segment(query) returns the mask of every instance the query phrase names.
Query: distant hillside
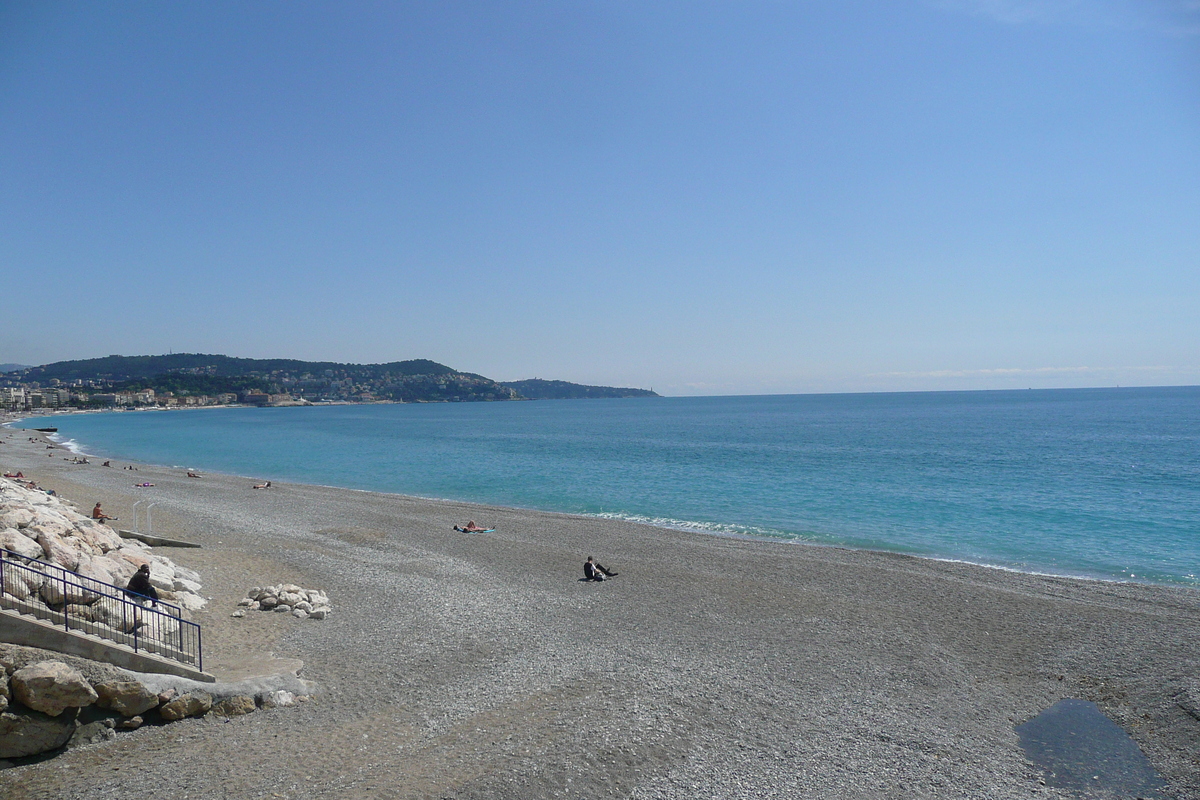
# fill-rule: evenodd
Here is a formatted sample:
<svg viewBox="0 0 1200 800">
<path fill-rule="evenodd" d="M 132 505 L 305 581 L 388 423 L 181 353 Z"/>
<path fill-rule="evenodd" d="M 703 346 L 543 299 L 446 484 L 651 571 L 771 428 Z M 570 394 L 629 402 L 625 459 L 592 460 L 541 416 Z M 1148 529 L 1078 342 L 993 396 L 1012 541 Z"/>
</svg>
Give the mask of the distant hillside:
<svg viewBox="0 0 1200 800">
<path fill-rule="evenodd" d="M 346 364 L 335 362 L 310 362 L 288 359 L 250 359 L 216 355 L 183 353 L 157 356 L 111 356 L 95 359 L 66 361 L 30 368 L 26 379 L 41 381 L 56 379 L 66 382 L 78 379 L 124 381 L 150 378 L 170 373 L 234 377 L 280 373 L 316 374 L 330 371 L 352 373 L 356 376 L 405 375 L 447 375 L 457 373 L 452 368 L 424 359 L 368 365 Z"/>
<path fill-rule="evenodd" d="M 583 399 L 606 398 L 659 397 L 654 391 L 642 389 L 583 385 L 556 380 L 530 379 L 519 381 L 501 383 L 506 387 L 529 399 Z"/>
<path fill-rule="evenodd" d="M 29 368 L 27 365 L 9 363 L 7 364 L 0 364 L 0 373 L 20 370 Z"/>
<path fill-rule="evenodd" d="M 178 396 L 209 396 L 226 393 L 263 393 L 313 401 L 371 402 L 376 401 L 431 402 L 517 399 L 517 393 L 486 377 L 457 371 L 445 365 L 423 359 L 365 365 L 330 362 L 310 362 L 288 359 L 250 359 L 208 354 L 173 354 L 154 356 L 109 356 L 103 358 L 60 362 L 27 369 L 8 378 L 45 385 L 60 384 L 92 391 L 137 393 L 151 388 L 159 394 L 168 392 Z"/>
</svg>

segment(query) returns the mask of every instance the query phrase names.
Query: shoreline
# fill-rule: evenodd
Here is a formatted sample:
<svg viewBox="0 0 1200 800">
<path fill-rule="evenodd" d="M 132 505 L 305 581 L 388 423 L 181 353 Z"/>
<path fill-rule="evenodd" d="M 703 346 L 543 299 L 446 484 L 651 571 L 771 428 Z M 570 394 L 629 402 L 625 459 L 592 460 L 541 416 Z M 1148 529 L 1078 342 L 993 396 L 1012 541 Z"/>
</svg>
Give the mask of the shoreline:
<svg viewBox="0 0 1200 800">
<path fill-rule="evenodd" d="M 344 491 L 378 494 L 434 503 L 453 503 L 510 509 L 514 511 L 541 514 L 557 514 L 584 519 L 608 520 L 642 526 L 655 530 L 669 530 L 696 535 L 788 545 L 838 549 L 884 555 L 895 555 L 939 562 L 968 565 L 986 569 L 1025 575 L 1102 583 L 1200 589 L 1200 582 L 1190 584 L 1182 581 L 1142 579 L 1089 574 L 1084 572 L 1053 571 L 971 560 L 960 556 L 919 553 L 896 548 L 859 546 L 849 542 L 825 541 L 784 532 L 759 534 L 719 529 L 745 527 L 727 523 L 708 523 L 660 518 L 650 519 L 638 514 L 622 515 L 605 512 L 588 513 L 535 508 L 509 504 L 501 505 L 465 499 L 437 497 L 319 483 L 297 483 L 285 477 L 250 476 L 211 470 L 204 467 L 157 464 L 129 460 L 134 464 L 168 470 L 201 469 L 214 475 L 251 481 L 266 480 Z M 105 458 L 83 450 L 74 439 L 62 443 L 53 439 L 57 434 L 37 434 L 77 455 L 92 458 Z M 0 422 L 0 430 L 35 430 L 10 427 L 22 421 L 52 415 L 34 415 L 26 414 Z M 160 410 L 203 410 L 211 408 L 241 408 L 235 405 Z M 107 413 L 103 411 L 80 411 L 72 413 Z M 705 528 L 711 524 L 717 529 Z"/>
<path fill-rule="evenodd" d="M 1186 704 L 1200 695 L 1200 592 L 1191 588 L 1046 577 L 896 554 L 714 536 L 604 519 L 287 483 L 253 492 L 250 479 L 217 474 L 189 480 L 180 470 L 141 465 L 135 476 L 156 486 L 139 490 L 126 470 L 76 464 L 1 430 L 0 461 L 82 506 L 97 500 L 122 519 L 137 499 L 155 502 L 155 531 L 203 543 L 200 550 L 165 550 L 175 562 L 200 572 L 210 611 L 202 614 L 206 664 L 221 680 L 295 667 L 321 690 L 312 704 L 224 721 L 201 719 L 175 723 L 183 733 L 166 741 L 141 732 L 0 773 L 0 791 L 12 799 L 133 794 L 168 785 L 202 796 L 518 798 L 608 795 L 628 798 L 761 797 L 907 798 L 1060 796 L 1026 760 L 1013 727 L 1065 697 L 1092 700 L 1131 735 L 1177 797 L 1200 795 L 1194 760 L 1200 741 L 1200 717 Z M 247 588 L 286 581 L 328 591 L 337 612 L 319 623 L 260 613 L 229 617 Z M 602 584 L 582 583 L 581 563 L 589 554 L 621 575 Z M 449 529 L 471 517 L 498 531 L 469 537 Z M 319 742 L 292 758 L 280 758 L 281 742 Z"/>
</svg>

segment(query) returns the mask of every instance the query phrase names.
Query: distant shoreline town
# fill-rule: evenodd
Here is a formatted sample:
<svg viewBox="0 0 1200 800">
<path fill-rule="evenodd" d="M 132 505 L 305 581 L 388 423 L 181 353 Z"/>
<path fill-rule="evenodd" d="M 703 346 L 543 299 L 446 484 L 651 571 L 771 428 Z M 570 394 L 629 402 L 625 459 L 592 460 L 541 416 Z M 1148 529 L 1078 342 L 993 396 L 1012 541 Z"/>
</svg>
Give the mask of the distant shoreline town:
<svg viewBox="0 0 1200 800">
<path fill-rule="evenodd" d="M 166 408 L 240 405 L 265 407 L 355 403 L 466 402 L 541 399 L 658 397 L 652 390 L 594 386 L 539 379 L 503 383 L 475 374 L 462 372 L 426 359 L 364 365 L 275 359 L 246 359 L 204 354 L 172 354 L 163 356 L 111 356 L 99 359 L 61 362 L 0 373 L 0 409 L 12 411 L 87 410 L 110 408 Z"/>
</svg>

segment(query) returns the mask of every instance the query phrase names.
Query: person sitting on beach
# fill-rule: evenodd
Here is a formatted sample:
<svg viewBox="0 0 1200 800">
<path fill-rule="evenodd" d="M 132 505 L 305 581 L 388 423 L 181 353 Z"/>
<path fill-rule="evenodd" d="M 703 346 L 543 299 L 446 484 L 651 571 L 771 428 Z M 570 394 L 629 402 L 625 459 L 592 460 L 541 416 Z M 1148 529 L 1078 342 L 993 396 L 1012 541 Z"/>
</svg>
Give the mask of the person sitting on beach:
<svg viewBox="0 0 1200 800">
<path fill-rule="evenodd" d="M 111 461 L 107 460 L 103 462 L 102 466 L 107 467 L 111 467 Z"/>
<path fill-rule="evenodd" d="M 474 520 L 469 520 L 465 526 L 461 527 L 455 526 L 455 529 L 462 532 L 474 533 L 479 532 L 484 532 L 488 530 L 477 525 Z"/>
<path fill-rule="evenodd" d="M 92 511 L 92 519 L 102 522 L 102 523 L 113 518 L 105 514 L 101 507 L 101 503 L 97 501 Z"/>
<path fill-rule="evenodd" d="M 606 576 L 615 576 L 617 573 L 609 571 L 601 565 L 594 562 L 590 555 L 584 565 L 585 579 L 591 581 L 604 581 Z"/>
<path fill-rule="evenodd" d="M 153 604 L 157 605 L 158 595 L 150 580 L 150 568 L 148 564 L 143 564 L 129 580 L 125 589 L 125 593 L 136 600 L 147 599 L 151 600 Z"/>
</svg>

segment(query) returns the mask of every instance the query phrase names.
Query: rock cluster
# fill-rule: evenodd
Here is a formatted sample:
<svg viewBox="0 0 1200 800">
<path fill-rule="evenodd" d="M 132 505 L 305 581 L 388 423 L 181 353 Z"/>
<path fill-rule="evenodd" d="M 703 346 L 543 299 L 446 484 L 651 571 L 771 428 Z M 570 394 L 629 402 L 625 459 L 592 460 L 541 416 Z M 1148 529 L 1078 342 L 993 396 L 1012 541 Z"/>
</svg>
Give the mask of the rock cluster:
<svg viewBox="0 0 1200 800">
<path fill-rule="evenodd" d="M 304 589 L 294 584 L 280 584 L 274 586 L 250 588 L 246 597 L 238 602 L 239 609 L 232 614 L 236 617 L 244 617 L 246 610 L 257 610 L 279 612 L 289 612 L 294 616 L 301 619 L 323 620 L 332 612 L 329 599 L 323 590 Z"/>
<path fill-rule="evenodd" d="M 162 600 L 179 606 L 189 612 L 201 610 L 206 604 L 197 573 L 174 564 L 167 558 L 151 553 L 148 545 L 136 540 L 122 538 L 111 528 L 77 512 L 69 502 L 41 491 L 25 487 L 11 480 L 0 478 L 0 547 L 24 558 L 48 562 L 88 578 L 123 588 L 142 564 L 149 564 L 151 582 Z M 62 583 L 43 578 L 43 569 L 34 564 L 26 564 L 33 569 L 8 570 L 2 593 L 20 601 L 39 603 L 60 611 L 64 605 L 71 606 L 71 615 L 112 626 L 111 608 L 92 593 L 68 587 L 64 593 Z"/>
<path fill-rule="evenodd" d="M 165 723 L 209 714 L 227 717 L 240 716 L 257 710 L 289 706 L 310 698 L 285 690 L 265 691 L 255 694 L 232 694 L 218 696 L 202 691 L 188 691 L 181 694 L 172 689 L 157 694 L 138 680 L 107 679 L 91 682 L 78 670 L 61 661 L 43 661 L 19 667 L 9 661 L 0 659 L 0 759 L 22 758 L 59 749 L 113 738 L 119 731 L 135 729 L 146 723 Z"/>
</svg>

